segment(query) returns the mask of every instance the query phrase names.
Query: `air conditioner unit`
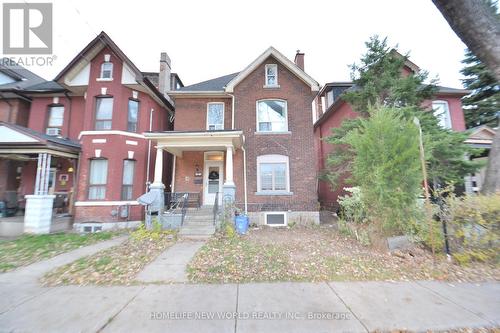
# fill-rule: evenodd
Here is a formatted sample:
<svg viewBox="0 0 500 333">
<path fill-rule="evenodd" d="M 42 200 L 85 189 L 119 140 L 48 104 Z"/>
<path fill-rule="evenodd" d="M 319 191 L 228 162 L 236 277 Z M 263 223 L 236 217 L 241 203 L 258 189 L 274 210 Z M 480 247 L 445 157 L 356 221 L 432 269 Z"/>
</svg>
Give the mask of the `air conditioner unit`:
<svg viewBox="0 0 500 333">
<path fill-rule="evenodd" d="M 59 128 L 47 128 L 46 130 L 46 134 L 52 136 L 60 136 L 61 134 L 61 129 Z"/>
</svg>

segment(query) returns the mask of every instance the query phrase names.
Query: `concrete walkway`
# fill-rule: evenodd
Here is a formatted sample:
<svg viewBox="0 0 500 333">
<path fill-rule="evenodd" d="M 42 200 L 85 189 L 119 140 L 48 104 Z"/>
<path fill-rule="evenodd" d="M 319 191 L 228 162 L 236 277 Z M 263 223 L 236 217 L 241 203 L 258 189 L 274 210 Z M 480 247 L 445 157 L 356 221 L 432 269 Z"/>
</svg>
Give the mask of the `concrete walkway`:
<svg viewBox="0 0 500 333">
<path fill-rule="evenodd" d="M 0 282 L 0 292 L 5 294 L 6 288 L 13 289 L 11 296 L 17 294 L 25 297 L 15 297 L 11 307 L 0 315 L 0 332 L 20 331 L 25 332 L 219 332 L 363 332 L 397 330 L 417 331 L 500 326 L 500 283 L 457 284 L 425 282 L 277 283 L 206 285 L 177 284 L 118 287 L 75 286 L 26 289 L 24 285 L 7 285 Z"/>
<path fill-rule="evenodd" d="M 184 240 L 178 242 L 158 256 L 155 260 L 146 266 L 145 269 L 138 274 L 137 280 L 143 282 L 187 282 L 186 267 L 195 254 L 205 242 L 203 241 L 196 241 Z"/>
</svg>

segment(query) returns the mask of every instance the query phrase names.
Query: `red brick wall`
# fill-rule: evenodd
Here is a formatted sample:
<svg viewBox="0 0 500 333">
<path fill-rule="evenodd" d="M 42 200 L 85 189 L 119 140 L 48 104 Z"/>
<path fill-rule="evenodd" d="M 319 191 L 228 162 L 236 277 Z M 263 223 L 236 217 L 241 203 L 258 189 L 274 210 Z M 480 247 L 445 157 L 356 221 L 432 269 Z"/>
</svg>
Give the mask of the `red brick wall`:
<svg viewBox="0 0 500 333">
<path fill-rule="evenodd" d="M 27 126 L 29 114 L 30 108 L 30 102 L 17 98 L 12 98 L 10 99 L 0 100 L 0 121 L 8 122 L 16 124 L 23 126 Z"/>
<path fill-rule="evenodd" d="M 231 98 L 191 98 L 187 99 L 183 98 L 176 98 L 176 114 L 174 128 L 176 131 L 191 130 L 206 130 L 207 114 L 207 104 L 210 102 L 224 102 L 224 129 L 231 129 L 232 109 L 232 102 Z"/>
<path fill-rule="evenodd" d="M 183 158 L 176 157 L 176 162 L 175 192 L 199 192 L 203 196 L 203 184 L 194 184 L 194 177 L 197 165 L 200 171 L 203 175 L 204 161 L 204 153 L 196 151 L 187 151 L 183 153 Z"/>
<path fill-rule="evenodd" d="M 235 102 L 235 128 L 243 130 L 246 139 L 247 163 L 247 187 L 249 211 L 257 211 L 262 209 L 263 204 L 272 204 L 278 210 L 317 210 L 316 171 L 312 118 L 312 101 L 315 94 L 311 91 L 310 87 L 293 74 L 276 60 L 270 57 L 253 72 L 234 88 Z M 282 196 L 265 196 L 255 195 L 257 188 L 257 156 L 268 154 L 277 154 L 289 156 L 290 178 L 290 190 L 294 195 Z M 287 101 L 288 129 L 292 134 L 256 134 L 256 101 L 267 98 L 283 99 Z M 242 155 L 239 151 L 235 158 L 235 182 L 237 186 L 237 202 L 243 205 L 243 180 Z M 265 81 L 265 67 L 267 63 L 278 63 L 278 89 L 269 89 L 263 88 Z"/>
</svg>

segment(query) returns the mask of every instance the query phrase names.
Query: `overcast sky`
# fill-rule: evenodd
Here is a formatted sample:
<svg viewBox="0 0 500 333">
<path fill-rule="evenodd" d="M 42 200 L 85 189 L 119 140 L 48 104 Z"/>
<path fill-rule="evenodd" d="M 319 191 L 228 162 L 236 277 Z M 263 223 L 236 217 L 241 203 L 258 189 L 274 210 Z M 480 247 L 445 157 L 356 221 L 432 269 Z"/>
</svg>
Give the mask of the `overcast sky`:
<svg viewBox="0 0 500 333">
<path fill-rule="evenodd" d="M 167 51 L 172 60 L 173 71 L 178 73 L 186 85 L 242 70 L 268 47 L 272 45 L 292 60 L 298 48 L 305 53 L 305 67 L 307 72 L 321 84 L 349 79 L 348 65 L 359 59 L 365 48 L 364 43 L 372 35 L 388 36 L 391 45 L 398 44 L 401 52 L 410 52 L 412 61 L 430 72 L 431 76 L 439 76 L 441 86 L 461 87 L 460 72 L 465 46 L 453 32 L 430 0 L 379 0 L 375 1 L 305 0 L 300 1 L 262 0 L 212 0 L 208 1 L 180 0 L 173 1 L 149 0 L 132 1 L 54 0 L 54 53 L 58 58 L 52 67 L 29 67 L 36 73 L 50 80 L 92 39 L 103 29 L 142 71 L 158 71 L 160 51 Z"/>
</svg>

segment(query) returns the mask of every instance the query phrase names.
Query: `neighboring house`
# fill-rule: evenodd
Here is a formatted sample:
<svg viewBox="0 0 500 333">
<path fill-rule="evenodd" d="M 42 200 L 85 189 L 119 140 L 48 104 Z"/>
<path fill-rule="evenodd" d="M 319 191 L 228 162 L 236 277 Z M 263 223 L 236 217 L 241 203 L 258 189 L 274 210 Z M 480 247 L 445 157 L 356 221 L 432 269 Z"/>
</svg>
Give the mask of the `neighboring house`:
<svg viewBox="0 0 500 333">
<path fill-rule="evenodd" d="M 465 192 L 469 194 L 474 193 L 480 192 L 484 181 L 486 170 L 486 164 L 495 134 L 495 130 L 486 125 L 482 125 L 468 130 L 470 133 L 468 137 L 465 142 L 475 148 L 484 149 L 480 155 L 471 158 L 475 161 L 480 161 L 485 163 L 485 166 L 480 169 L 475 173 L 469 176 L 465 177 Z"/>
<path fill-rule="evenodd" d="M 4 58 L 0 60 L 0 123 L 7 125 L 18 125 L 26 127 L 28 123 L 31 99 L 23 93 L 32 87 L 46 82 L 47 81 L 7 58 Z M 9 212 L 13 214 L 22 202 L 19 202 L 20 199 L 17 193 L 21 179 L 21 173 L 24 163 L 22 158 L 18 156 L 5 154 L 0 154 L 0 201 L 4 201 L 9 209 Z M 0 129 L 0 139 L 5 138 L 7 129 L 2 126 Z"/>
<path fill-rule="evenodd" d="M 328 169 L 327 160 L 333 149 L 333 145 L 327 143 L 324 139 L 332 135 L 332 129 L 338 128 L 345 119 L 358 117 L 359 115 L 353 111 L 352 106 L 342 99 L 342 93 L 355 85 L 351 82 L 333 82 L 325 84 L 314 101 L 314 130 L 317 159 L 318 163 L 317 165 L 319 174 L 324 173 Z M 434 114 L 437 116 L 442 127 L 451 129 L 455 131 L 466 131 L 464 116 L 461 102 L 461 98 L 469 93 L 469 90 L 451 88 L 438 86 L 438 90 L 433 100 L 424 102 L 424 105 L 434 110 Z M 345 178 L 341 179 L 341 185 L 333 189 L 329 182 L 320 177 L 318 184 L 318 195 L 321 206 L 327 209 L 335 210 L 338 204 L 337 202 L 338 196 L 347 193 L 343 190 Z M 407 60 L 403 69 L 403 75 L 419 71 L 418 66 Z"/>
<path fill-rule="evenodd" d="M 319 84 L 304 72 L 304 54 L 297 52 L 294 63 L 271 46 L 242 71 L 184 87 L 168 94 L 175 100 L 176 111 L 173 131 L 144 133 L 146 137 L 155 141 L 159 151 L 165 150 L 174 155 L 173 181 L 170 188 L 174 192 L 188 192 L 199 197 L 202 205 L 212 206 L 216 203 L 234 201 L 238 208 L 248 213 L 251 222 L 276 226 L 294 222 L 304 223 L 319 222 L 318 202 L 316 188 L 317 177 L 315 163 L 312 115 L 312 100 L 319 90 Z M 162 174 L 158 173 L 152 186 L 156 184 L 161 188 Z M 163 162 L 156 160 L 158 166 Z"/>
<path fill-rule="evenodd" d="M 147 183 L 152 177 L 154 168 L 150 161 L 154 161 L 156 152 L 142 133 L 146 131 L 167 131 L 173 128 L 174 107 L 166 92 L 182 86 L 182 82 L 170 70 L 170 60 L 166 54 L 162 54 L 159 73 L 142 73 L 103 31 L 93 40 L 50 82 L 42 82 L 23 91 L 23 95 L 31 99 L 29 118 L 23 125 L 27 127 L 3 126 L 3 131 L 8 131 L 10 138 L 0 137 L 0 144 L 24 159 L 19 193 L 23 195 L 35 194 L 39 198 L 47 197 L 51 194 L 60 196 L 64 210 L 73 214 L 76 229 L 89 231 L 109 228 L 118 224 L 122 226 L 131 225 L 124 222 L 143 220 L 143 209 L 135 199 L 147 191 Z M 165 154 L 163 182 L 170 183 L 171 167 L 169 154 Z M 39 142 L 51 145 L 63 145 L 65 150 L 47 147 L 35 149 Z M 35 146 L 27 151 L 25 142 L 31 140 Z M 57 197 L 53 207 L 58 206 Z"/>
</svg>

